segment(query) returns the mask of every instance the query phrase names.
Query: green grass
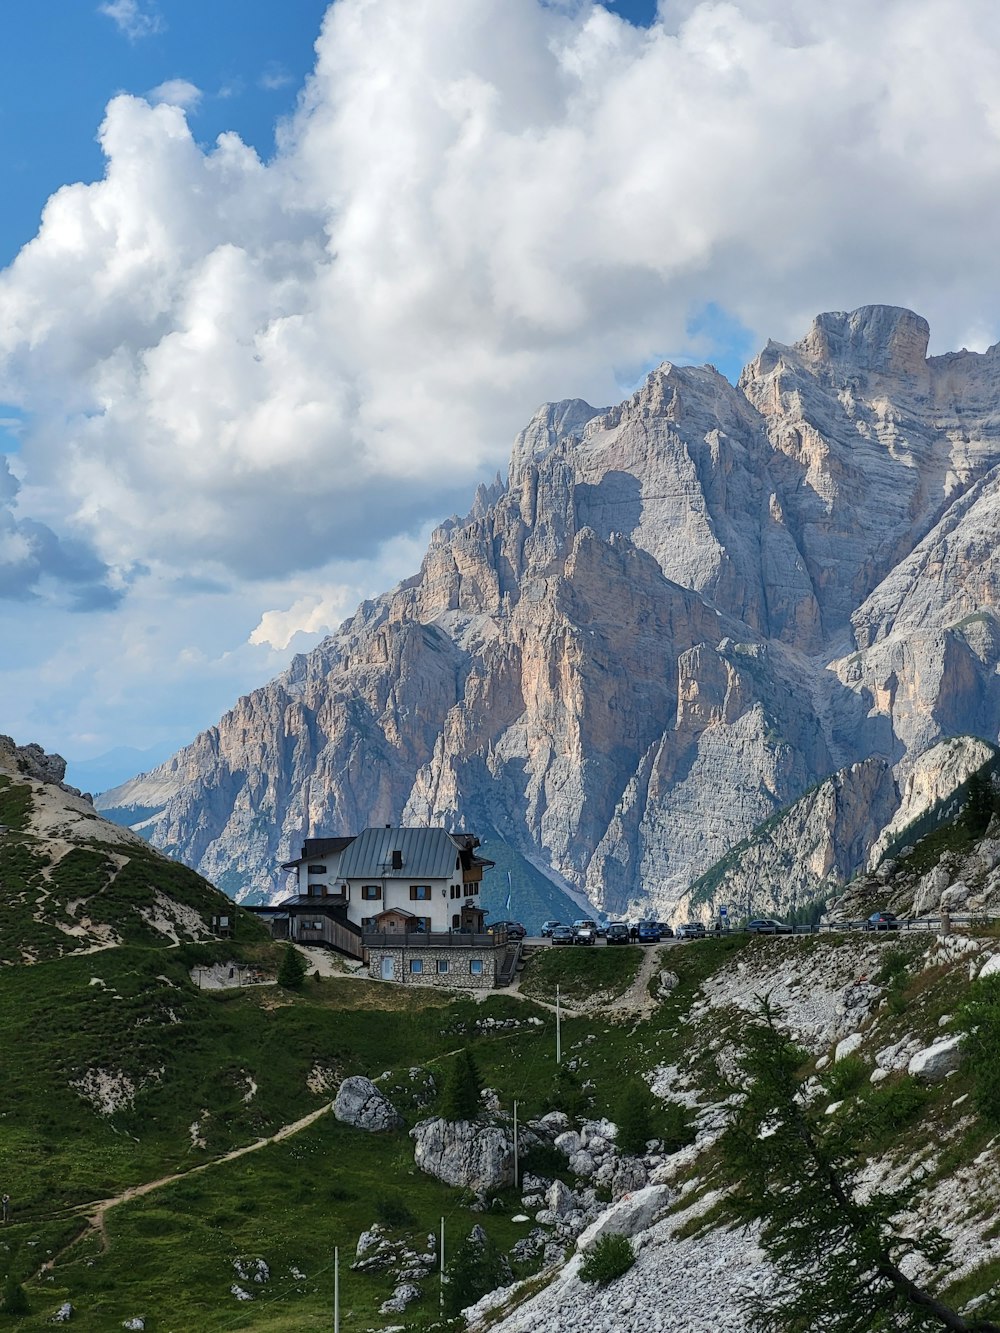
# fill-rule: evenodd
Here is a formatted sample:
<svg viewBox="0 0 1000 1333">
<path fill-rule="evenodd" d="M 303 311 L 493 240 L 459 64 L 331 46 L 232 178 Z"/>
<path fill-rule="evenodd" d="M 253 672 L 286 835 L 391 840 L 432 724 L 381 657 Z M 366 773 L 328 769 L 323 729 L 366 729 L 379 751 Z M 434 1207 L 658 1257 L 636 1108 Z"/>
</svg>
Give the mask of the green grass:
<svg viewBox="0 0 1000 1333">
<path fill-rule="evenodd" d="M 573 1001 L 583 1001 L 598 993 L 613 998 L 624 993 L 636 978 L 642 961 L 643 949 L 633 946 L 598 947 L 572 945 L 546 948 L 534 954 L 522 978 L 520 990 L 526 995 L 554 1004 L 557 985 L 564 1001 L 572 1005 Z"/>
</svg>

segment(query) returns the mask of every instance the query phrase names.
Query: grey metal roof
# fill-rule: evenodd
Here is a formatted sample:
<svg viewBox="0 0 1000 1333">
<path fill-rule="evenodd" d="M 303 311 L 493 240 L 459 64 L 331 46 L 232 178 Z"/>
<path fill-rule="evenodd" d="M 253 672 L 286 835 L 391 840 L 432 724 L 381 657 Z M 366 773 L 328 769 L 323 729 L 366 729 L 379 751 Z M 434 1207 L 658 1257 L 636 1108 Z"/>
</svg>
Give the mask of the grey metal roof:
<svg viewBox="0 0 1000 1333">
<path fill-rule="evenodd" d="M 411 881 L 438 878 L 451 878 L 463 847 L 442 828 L 366 828 L 342 854 L 338 870 L 338 876 L 344 879 L 370 878 L 374 879 L 389 878 Z M 392 868 L 393 851 L 401 851 L 402 868 Z"/>
</svg>

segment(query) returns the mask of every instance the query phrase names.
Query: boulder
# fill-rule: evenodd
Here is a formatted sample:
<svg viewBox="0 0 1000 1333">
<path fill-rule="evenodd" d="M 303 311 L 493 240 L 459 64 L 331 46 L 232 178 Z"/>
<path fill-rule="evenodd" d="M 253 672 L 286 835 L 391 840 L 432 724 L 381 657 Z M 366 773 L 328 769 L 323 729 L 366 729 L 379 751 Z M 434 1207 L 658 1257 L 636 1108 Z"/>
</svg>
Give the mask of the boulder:
<svg viewBox="0 0 1000 1333">
<path fill-rule="evenodd" d="M 937 1042 L 913 1055 L 908 1064 L 908 1074 L 925 1082 L 940 1082 L 950 1073 L 958 1069 L 961 1058 L 961 1050 L 962 1034 L 957 1034 Z"/>
<path fill-rule="evenodd" d="M 402 1283 L 395 1288 L 391 1297 L 381 1304 L 379 1308 L 379 1313 L 401 1313 L 413 1301 L 421 1297 L 421 1289 L 413 1283 Z"/>
<path fill-rule="evenodd" d="M 664 1185 L 650 1185 L 623 1198 L 605 1212 L 580 1235 L 576 1242 L 577 1250 L 584 1254 L 592 1249 L 600 1239 L 607 1235 L 618 1234 L 630 1237 L 649 1228 L 669 1204 L 672 1192 Z"/>
<path fill-rule="evenodd" d="M 982 979 L 986 977 L 1000 973 L 1000 952 L 987 959 L 978 973 L 978 979 Z"/>
<path fill-rule="evenodd" d="M 339 1089 L 333 1107 L 335 1117 L 340 1121 L 370 1132 L 377 1132 L 395 1129 L 402 1126 L 403 1120 L 391 1103 L 369 1079 L 362 1076 L 352 1076 L 343 1081 Z"/>
<path fill-rule="evenodd" d="M 409 1133 L 415 1141 L 415 1163 L 419 1169 L 451 1185 L 480 1193 L 501 1189 L 513 1183 L 513 1143 L 507 1130 L 499 1126 L 484 1125 L 477 1122 L 453 1122 L 438 1118 L 419 1123 Z"/>
<path fill-rule="evenodd" d="M 555 1179 L 546 1194 L 546 1207 L 558 1217 L 564 1216 L 573 1210 L 577 1204 L 574 1194 L 561 1180 Z"/>
<path fill-rule="evenodd" d="M 834 1062 L 837 1063 L 857 1051 L 862 1044 L 863 1038 L 861 1033 L 854 1033 L 839 1041 L 835 1049 L 834 1056 Z"/>
<path fill-rule="evenodd" d="M 582 1141 L 580 1135 L 571 1129 L 560 1134 L 554 1139 L 554 1146 L 562 1152 L 568 1158 L 579 1152 L 582 1147 Z"/>
</svg>

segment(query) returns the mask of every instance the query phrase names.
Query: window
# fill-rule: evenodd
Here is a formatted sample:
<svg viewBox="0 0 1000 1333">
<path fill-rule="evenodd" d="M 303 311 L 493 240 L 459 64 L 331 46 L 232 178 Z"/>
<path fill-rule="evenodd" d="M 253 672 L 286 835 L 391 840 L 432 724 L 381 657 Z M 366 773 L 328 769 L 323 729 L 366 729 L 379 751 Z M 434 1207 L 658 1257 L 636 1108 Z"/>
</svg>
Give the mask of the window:
<svg viewBox="0 0 1000 1333">
<path fill-rule="evenodd" d="M 313 864 L 308 866 L 308 874 L 326 874 L 327 870 L 326 865 L 318 864 Z"/>
<path fill-rule="evenodd" d="M 483 971 L 483 961 L 480 959 L 471 959 L 469 965 L 470 975 L 482 975 Z"/>
<path fill-rule="evenodd" d="M 464 897 L 479 895 L 479 883 L 466 883 L 464 886 Z"/>
<path fill-rule="evenodd" d="M 451 924 L 453 929 L 459 929 L 461 924 L 461 918 L 459 914 L 453 914 L 451 918 Z"/>
<path fill-rule="evenodd" d="M 375 919 L 372 917 L 363 917 L 361 923 L 362 931 L 371 932 L 375 930 Z"/>
<path fill-rule="evenodd" d="M 461 898 L 461 885 L 452 885 L 450 888 L 450 899 Z"/>
<path fill-rule="evenodd" d="M 309 884 L 307 887 L 307 896 L 314 896 L 318 897 L 323 896 L 323 886 L 317 883 L 315 884 Z"/>
<path fill-rule="evenodd" d="M 437 962 L 437 974 L 445 974 L 449 972 L 449 968 L 450 964 L 448 959 L 439 959 Z"/>
<path fill-rule="evenodd" d="M 428 885 L 410 885 L 409 897 L 411 901 L 428 901 L 431 897 L 431 887 Z"/>
<path fill-rule="evenodd" d="M 362 900 L 379 900 L 382 896 L 381 886 L 377 885 L 362 885 Z"/>
<path fill-rule="evenodd" d="M 413 919 L 413 923 L 412 930 L 419 932 L 429 932 L 431 929 L 431 918 L 427 916 L 418 916 Z"/>
<path fill-rule="evenodd" d="M 414 975 L 423 973 L 423 959 L 411 959 L 409 963 L 409 972 Z"/>
</svg>

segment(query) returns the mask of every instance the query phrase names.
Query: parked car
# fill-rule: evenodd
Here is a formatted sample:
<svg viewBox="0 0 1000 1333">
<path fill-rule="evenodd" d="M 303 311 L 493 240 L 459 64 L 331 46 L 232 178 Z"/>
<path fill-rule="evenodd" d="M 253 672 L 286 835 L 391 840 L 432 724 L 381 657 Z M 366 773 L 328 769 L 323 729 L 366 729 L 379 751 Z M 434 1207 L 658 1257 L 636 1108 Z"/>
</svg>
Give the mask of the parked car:
<svg viewBox="0 0 1000 1333">
<path fill-rule="evenodd" d="M 546 920 L 541 927 L 541 936 L 546 938 L 551 937 L 554 929 L 562 924 L 556 920 Z"/>
<path fill-rule="evenodd" d="M 901 923 L 894 913 L 887 911 L 876 911 L 869 916 L 864 925 L 865 931 L 895 930 L 900 928 Z"/>
<path fill-rule="evenodd" d="M 686 922 L 678 926 L 675 931 L 675 937 L 681 939 L 690 939 L 703 938 L 706 934 L 705 925 L 700 922 Z"/>
<path fill-rule="evenodd" d="M 591 919 L 581 919 L 573 923 L 573 930 L 576 943 L 593 945 L 596 941 L 597 935 L 597 923 Z"/>
<path fill-rule="evenodd" d="M 640 921 L 637 928 L 638 932 L 638 940 L 639 944 L 656 943 L 660 942 L 661 935 L 659 923 L 646 920 Z"/>
<path fill-rule="evenodd" d="M 525 939 L 527 935 L 527 930 L 524 925 L 516 921 L 507 920 L 503 920 L 492 923 L 490 927 L 490 933 L 495 933 L 505 928 L 509 939 L 521 940 Z"/>
<path fill-rule="evenodd" d="M 552 945 L 567 944 L 574 944 L 576 937 L 572 928 L 564 925 L 557 925 L 552 930 L 549 938 Z"/>
<path fill-rule="evenodd" d="M 674 937 L 674 931 L 668 923 L 664 922 L 658 922 L 661 938 L 661 939 L 672 938 Z"/>
<path fill-rule="evenodd" d="M 745 928 L 747 932 L 761 934 L 793 933 L 793 928 L 788 924 L 775 919 L 755 919 L 748 922 Z"/>
<path fill-rule="evenodd" d="M 606 935 L 608 945 L 628 944 L 630 939 L 629 925 L 619 922 L 608 924 Z"/>
</svg>

